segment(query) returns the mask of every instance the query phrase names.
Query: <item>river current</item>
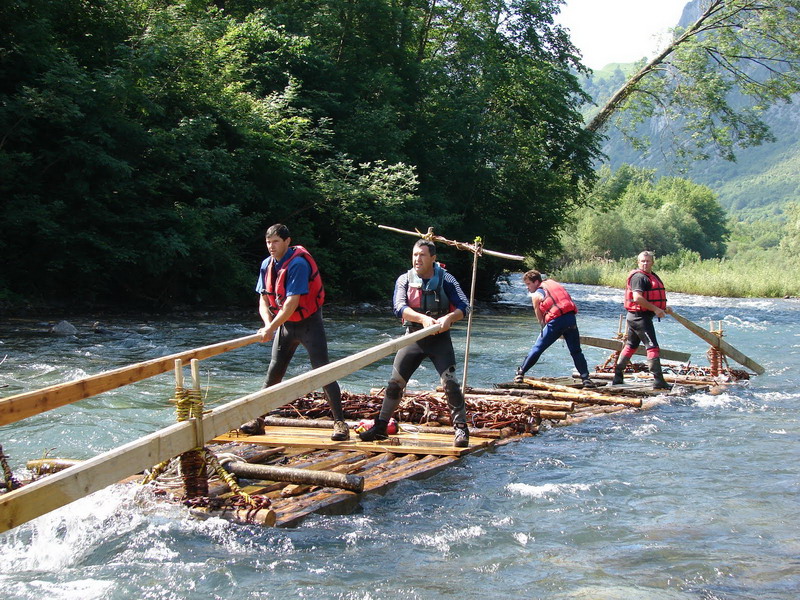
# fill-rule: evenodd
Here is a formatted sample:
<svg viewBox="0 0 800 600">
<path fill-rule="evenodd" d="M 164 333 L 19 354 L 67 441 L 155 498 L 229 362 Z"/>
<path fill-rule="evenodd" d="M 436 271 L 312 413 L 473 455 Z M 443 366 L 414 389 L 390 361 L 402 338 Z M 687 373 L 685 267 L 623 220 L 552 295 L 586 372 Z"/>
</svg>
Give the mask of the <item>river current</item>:
<svg viewBox="0 0 800 600">
<path fill-rule="evenodd" d="M 468 458 L 428 479 L 401 482 L 383 494 L 366 494 L 356 513 L 342 516 L 312 516 L 295 529 L 270 529 L 192 518 L 180 507 L 157 502 L 146 489 L 118 484 L 0 535 L 0 597 L 8 599 L 323 599 L 531 598 L 597 600 L 794 599 L 800 596 L 800 465 L 798 410 L 800 374 L 800 300 L 714 298 L 671 294 L 670 305 L 702 327 L 721 320 L 727 341 L 767 368 L 767 373 L 717 395 L 702 393 L 662 397 L 647 410 L 629 410 L 566 427 L 548 429 L 531 438 Z M 153 358 L 254 333 L 259 323 L 254 309 L 252 319 L 110 319 L 97 325 L 75 318 L 76 336 L 54 336 L 49 321 L 8 320 L 0 324 L 0 395 L 7 396 Z M 0 441 L 16 474 L 23 475 L 26 461 L 43 455 L 85 459 L 174 423 L 173 378 L 166 374 L 0 428 Z M 475 313 L 467 384 L 480 388 L 511 379 L 538 332 L 524 288 L 516 281 L 504 290 L 502 303 L 520 310 Z M 219 405 L 261 388 L 270 345 L 256 344 L 201 362 L 201 375 L 208 406 Z M 377 316 L 325 316 L 333 361 L 403 333 L 388 311 Z M 591 286 L 567 285 L 579 307 L 578 323 L 583 335 L 613 337 L 621 311 L 621 291 Z M 691 352 L 693 361 L 705 365 L 706 344 L 669 317 L 656 325 L 662 347 Z M 383 386 L 390 373 L 391 356 L 340 381 L 343 389 L 357 392 Z M 562 375 L 573 371 L 566 345 L 559 340 L 529 374 Z M 437 380 L 430 363 L 417 371 L 409 389 L 429 389 Z M 464 360 L 465 320 L 454 331 L 458 361 Z M 307 355 L 300 349 L 287 378 L 307 370 Z M 590 366 L 605 361 L 607 351 L 584 346 Z"/>
</svg>

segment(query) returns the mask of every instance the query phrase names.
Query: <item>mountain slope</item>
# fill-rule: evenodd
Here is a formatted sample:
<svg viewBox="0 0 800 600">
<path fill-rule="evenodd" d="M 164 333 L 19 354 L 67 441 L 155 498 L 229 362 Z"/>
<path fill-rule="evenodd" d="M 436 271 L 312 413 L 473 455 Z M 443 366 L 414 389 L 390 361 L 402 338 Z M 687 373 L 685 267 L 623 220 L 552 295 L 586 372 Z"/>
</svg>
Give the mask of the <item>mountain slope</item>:
<svg viewBox="0 0 800 600">
<path fill-rule="evenodd" d="M 736 150 L 737 161 L 733 162 L 714 157 L 705 161 L 696 161 L 688 165 L 676 165 L 670 124 L 655 118 L 635 129 L 637 137 L 648 138 L 651 144 L 648 150 L 636 149 L 625 137 L 620 129 L 613 124 L 604 132 L 608 137 L 604 149 L 611 167 L 615 169 L 624 163 L 655 169 L 658 174 L 683 176 L 708 186 L 718 194 L 721 204 L 735 217 L 745 220 L 757 219 L 782 212 L 783 205 L 800 199 L 800 114 L 795 104 L 774 106 L 765 115 L 765 119 L 777 141 L 756 147 Z M 586 107 L 584 115 L 587 121 L 636 68 L 636 64 L 612 64 L 597 72 L 583 82 L 584 88 L 594 99 L 597 106 Z M 694 0 L 686 4 L 679 26 L 688 26 L 699 13 L 699 0 Z"/>
</svg>

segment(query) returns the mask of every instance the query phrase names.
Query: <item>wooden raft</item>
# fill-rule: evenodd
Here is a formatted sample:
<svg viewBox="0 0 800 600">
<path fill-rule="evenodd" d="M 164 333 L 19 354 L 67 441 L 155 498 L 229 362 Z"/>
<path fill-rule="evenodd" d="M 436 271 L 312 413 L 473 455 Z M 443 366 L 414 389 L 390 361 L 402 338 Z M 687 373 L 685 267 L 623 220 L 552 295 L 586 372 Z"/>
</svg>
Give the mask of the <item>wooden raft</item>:
<svg viewBox="0 0 800 600">
<path fill-rule="evenodd" d="M 266 451 L 269 455 L 268 462 L 259 457 L 258 462 L 297 468 L 359 476 L 364 478 L 363 494 L 382 490 L 401 480 L 428 477 L 449 466 L 463 456 L 520 439 L 522 435 L 501 438 L 471 435 L 468 448 L 454 448 L 452 429 L 448 426 L 441 427 L 442 433 L 431 432 L 431 428 L 401 423 L 401 430 L 387 440 L 378 442 L 361 442 L 353 430 L 349 441 L 330 441 L 331 429 L 313 421 L 307 426 L 266 425 L 264 434 L 248 436 L 234 430 L 213 439 L 210 449 L 236 447 L 255 456 Z M 212 507 L 195 507 L 192 512 L 199 516 L 215 516 L 242 523 L 251 523 L 270 526 L 293 526 L 312 514 L 344 514 L 356 509 L 361 495 L 353 491 L 331 487 L 242 479 L 240 483 L 246 493 L 268 498 L 271 506 L 260 509 L 216 509 Z M 553 424 L 568 425 L 588 418 L 641 406 L 640 400 L 626 396 L 619 389 L 615 405 L 598 391 L 571 390 L 561 385 L 528 379 L 525 384 L 511 386 L 523 389 L 472 390 L 465 396 L 491 398 L 513 402 L 536 402 L 549 409 L 561 408 L 561 411 L 544 411 Z M 543 394 L 566 393 L 573 392 L 575 399 L 605 403 L 600 405 L 560 400 L 518 398 L 512 394 Z M 223 487 L 216 492 L 223 498 L 231 494 Z"/>
<path fill-rule="evenodd" d="M 452 430 L 443 427 L 443 433 L 415 432 L 402 431 L 382 442 L 361 442 L 353 430 L 349 441 L 330 441 L 331 430 L 312 427 L 292 427 L 266 426 L 264 434 L 247 436 L 235 431 L 216 437 L 209 446 L 211 450 L 258 458 L 258 462 L 277 464 L 282 466 L 360 476 L 364 478 L 363 493 L 383 490 L 401 480 L 429 477 L 466 455 L 495 445 L 497 439 L 471 437 L 467 448 L 454 448 Z M 238 508 L 217 509 L 212 505 L 191 508 L 194 515 L 206 517 L 220 517 L 232 521 L 270 526 L 293 526 L 312 514 L 344 514 L 356 509 L 361 494 L 343 489 L 281 482 L 254 480 L 246 481 L 242 479 L 240 483 L 247 494 L 270 498 L 270 507 L 258 509 Z M 231 495 L 226 486 L 220 484 L 213 492 L 221 498 Z"/>
</svg>

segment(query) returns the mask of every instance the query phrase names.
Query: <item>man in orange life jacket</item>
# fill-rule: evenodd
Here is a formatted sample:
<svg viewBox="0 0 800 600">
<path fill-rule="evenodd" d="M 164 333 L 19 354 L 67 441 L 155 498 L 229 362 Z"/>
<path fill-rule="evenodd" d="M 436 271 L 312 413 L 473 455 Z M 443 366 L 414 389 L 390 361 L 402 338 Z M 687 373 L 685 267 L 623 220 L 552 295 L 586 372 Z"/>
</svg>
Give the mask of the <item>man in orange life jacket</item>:
<svg viewBox="0 0 800 600">
<path fill-rule="evenodd" d="M 654 379 L 653 389 L 670 389 L 669 385 L 665 382 L 660 361 L 660 352 L 653 323 L 654 316 L 660 319 L 673 311 L 667 304 L 665 288 L 661 280 L 652 270 L 655 255 L 649 251 L 643 251 L 638 256 L 638 267 L 629 274 L 626 285 L 624 304 L 627 314 L 627 341 L 618 358 L 612 385 L 624 384 L 624 370 L 641 342 L 645 343 L 649 369 Z"/>
<path fill-rule="evenodd" d="M 567 291 L 558 283 L 551 279 L 543 280 L 539 270 L 530 270 L 523 275 L 523 281 L 531 295 L 532 304 L 538 321 L 543 327 L 534 345 L 522 365 L 516 371 L 515 381 L 519 383 L 523 382 L 524 373 L 536 364 L 541 355 L 557 340 L 563 336 L 572 357 L 574 365 L 581 377 L 584 388 L 597 387 L 589 377 L 588 366 L 580 345 L 580 336 L 576 321 L 577 307 Z"/>
<path fill-rule="evenodd" d="M 292 246 L 288 228 L 281 224 L 275 224 L 266 231 L 266 242 L 270 256 L 262 262 L 255 291 L 260 295 L 259 310 L 264 326 L 258 332 L 263 343 L 273 340 L 271 358 L 264 387 L 268 387 L 281 381 L 298 346 L 302 344 L 307 350 L 312 368 L 317 368 L 329 364 L 328 350 L 321 309 L 325 297 L 322 281 L 315 261 L 302 246 Z M 344 420 L 340 389 L 337 381 L 323 387 L 335 423 L 331 439 L 335 441 L 349 440 L 349 429 Z M 264 433 L 263 419 L 259 418 L 242 425 L 240 429 L 245 433 L 251 434 Z"/>
<path fill-rule="evenodd" d="M 454 429 L 454 447 L 468 447 L 469 435 L 466 419 L 466 409 L 462 390 L 455 378 L 455 355 L 449 329 L 453 323 L 464 318 L 470 311 L 469 302 L 455 277 L 436 262 L 436 247 L 432 241 L 421 239 L 414 244 L 412 255 L 412 269 L 398 277 L 395 284 L 393 303 L 394 314 L 403 319 L 403 323 L 409 333 L 437 324 L 441 324 L 441 330 L 436 334 L 429 336 L 399 350 L 394 360 L 392 375 L 387 385 L 380 413 L 373 426 L 358 435 L 363 441 L 386 440 L 388 422 L 399 404 L 408 381 L 426 357 L 431 359 L 440 377 L 451 412 Z"/>
</svg>

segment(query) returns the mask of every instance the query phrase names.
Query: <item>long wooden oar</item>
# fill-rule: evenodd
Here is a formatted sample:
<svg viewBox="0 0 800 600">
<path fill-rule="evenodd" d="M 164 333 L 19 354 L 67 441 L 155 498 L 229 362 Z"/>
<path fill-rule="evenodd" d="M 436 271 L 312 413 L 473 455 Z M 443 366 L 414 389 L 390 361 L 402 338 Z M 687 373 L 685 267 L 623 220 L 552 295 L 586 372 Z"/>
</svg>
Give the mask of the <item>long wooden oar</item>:
<svg viewBox="0 0 800 600">
<path fill-rule="evenodd" d="M 759 375 L 764 373 L 765 369 L 759 364 L 742 353 L 725 341 L 719 336 L 703 328 L 686 318 L 672 310 L 671 314 L 678 322 L 724 354 L 734 360 L 738 363 L 750 369 Z"/>
<path fill-rule="evenodd" d="M 187 362 L 193 359 L 201 360 L 259 341 L 260 334 L 253 334 L 248 336 L 161 357 L 64 383 L 0 399 L 0 426 L 8 424 L 108 391 L 172 370 L 177 359 Z"/>
<path fill-rule="evenodd" d="M 620 351 L 623 346 L 622 340 L 600 338 L 588 336 L 580 336 L 580 343 L 615 351 Z M 677 351 L 668 350 L 661 348 L 660 353 L 661 358 L 682 362 L 687 362 L 691 359 L 691 354 Z M 637 349 L 636 354 L 641 355 L 646 355 L 646 350 L 641 346 Z"/>
</svg>

